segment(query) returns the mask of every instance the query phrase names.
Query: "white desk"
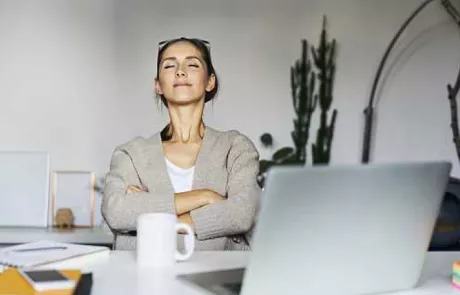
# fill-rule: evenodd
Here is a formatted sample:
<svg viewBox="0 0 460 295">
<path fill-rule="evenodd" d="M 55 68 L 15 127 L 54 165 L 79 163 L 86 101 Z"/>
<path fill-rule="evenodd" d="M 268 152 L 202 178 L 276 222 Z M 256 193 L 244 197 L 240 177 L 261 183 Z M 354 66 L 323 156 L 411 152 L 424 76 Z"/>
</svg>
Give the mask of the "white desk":
<svg viewBox="0 0 460 295">
<path fill-rule="evenodd" d="M 0 227 L 0 247 L 10 245 L 45 239 L 60 242 L 87 244 L 92 244 L 96 245 L 101 244 L 107 245 L 108 244 L 112 244 L 113 240 L 113 235 L 105 229 L 101 228 L 64 229 L 60 230 L 56 228 L 24 227 Z"/>
<path fill-rule="evenodd" d="M 109 257 L 86 262 L 85 265 L 73 265 L 81 268 L 85 271 L 92 271 L 94 280 L 92 295 L 145 294 L 182 294 L 199 295 L 208 294 L 200 289 L 176 279 L 176 274 L 182 274 L 206 271 L 232 269 L 243 267 L 247 264 L 250 252 L 196 252 L 189 261 L 181 262 L 173 269 L 168 271 L 156 272 L 138 269 L 135 260 L 135 252 L 127 251 L 112 251 Z M 426 263 L 421 275 L 419 288 L 402 292 L 392 293 L 392 295 L 440 295 L 447 294 L 458 295 L 460 292 L 450 286 L 450 277 L 453 260 L 460 260 L 460 252 L 429 252 Z M 71 265 L 60 264 L 60 267 L 70 267 Z"/>
</svg>

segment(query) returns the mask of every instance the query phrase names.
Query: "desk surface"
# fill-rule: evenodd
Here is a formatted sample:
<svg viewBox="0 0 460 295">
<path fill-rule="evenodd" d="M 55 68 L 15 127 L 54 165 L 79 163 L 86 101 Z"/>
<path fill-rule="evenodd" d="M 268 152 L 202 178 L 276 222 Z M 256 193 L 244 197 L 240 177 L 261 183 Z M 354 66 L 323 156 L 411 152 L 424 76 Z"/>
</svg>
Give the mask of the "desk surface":
<svg viewBox="0 0 460 295">
<path fill-rule="evenodd" d="M 67 229 L 63 229 L 39 227 L 0 227 L 0 245 L 10 245 L 45 239 L 60 242 L 88 244 L 111 244 L 113 241 L 113 234 L 102 228 L 87 228 Z"/>
<path fill-rule="evenodd" d="M 93 271 L 94 281 L 92 295 L 142 294 L 182 294 L 199 295 L 208 294 L 200 289 L 176 279 L 177 274 L 195 273 L 205 271 L 233 269 L 246 266 L 250 252 L 236 252 L 232 251 L 222 252 L 196 252 L 190 260 L 178 263 L 174 268 L 166 271 L 156 272 L 139 269 L 136 264 L 135 252 L 127 251 L 112 251 L 108 257 L 87 261 L 78 265 L 60 264 L 55 266 L 59 268 L 71 267 L 78 267 L 86 271 Z M 391 295 L 425 295 L 460 294 L 457 290 L 450 286 L 450 277 L 453 260 L 460 260 L 460 252 L 429 252 L 427 258 L 425 266 L 422 272 L 418 288 L 401 292 L 393 293 Z"/>
<path fill-rule="evenodd" d="M 207 271 L 240 268 L 246 266 L 249 256 L 249 252 L 224 251 L 212 252 L 195 252 L 189 260 L 184 262 L 179 262 L 176 267 L 168 270 L 156 271 L 142 269 L 137 267 L 136 260 L 136 254 L 132 251 L 111 251 L 109 256 L 84 261 L 79 259 L 78 263 L 70 262 L 61 262 L 41 268 L 79 268 L 86 272 L 93 272 L 93 282 L 92 295 L 149 295 L 156 294 L 173 295 L 177 294 L 198 295 L 209 294 L 193 286 L 177 280 L 175 276 L 179 274 L 193 273 Z"/>
</svg>

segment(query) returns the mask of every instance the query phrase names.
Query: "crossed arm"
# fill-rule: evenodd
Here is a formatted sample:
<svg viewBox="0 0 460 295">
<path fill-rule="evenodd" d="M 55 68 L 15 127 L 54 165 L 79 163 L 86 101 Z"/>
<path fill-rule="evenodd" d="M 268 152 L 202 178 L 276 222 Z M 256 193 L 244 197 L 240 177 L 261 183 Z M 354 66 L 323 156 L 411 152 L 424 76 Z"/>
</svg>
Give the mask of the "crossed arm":
<svg viewBox="0 0 460 295">
<path fill-rule="evenodd" d="M 136 228 L 137 217 L 141 214 L 154 212 L 176 214 L 180 221 L 188 223 L 193 227 L 198 239 L 203 240 L 239 234 L 248 232 L 253 225 L 259 202 L 260 192 L 256 179 L 259 165 L 257 151 L 252 143 L 246 137 L 238 136 L 234 141 L 227 157 L 228 173 L 227 194 L 224 198 L 211 190 L 206 189 L 174 194 L 170 189 L 163 189 L 161 180 L 154 191 L 143 190 L 132 186 L 139 185 L 138 175 L 129 156 L 123 150 L 116 150 L 112 157 L 110 171 L 107 176 L 102 203 L 102 214 L 107 223 L 112 230 L 132 230 Z"/>
<path fill-rule="evenodd" d="M 194 229 L 194 225 L 190 213 L 192 210 L 224 200 L 224 198 L 213 190 L 205 189 L 199 189 L 186 192 L 176 193 L 174 197 L 175 201 L 175 211 L 178 217 L 178 221 L 185 223 L 189 225 Z M 127 186 L 127 193 L 132 192 L 148 192 L 146 188 L 142 188 L 134 185 Z"/>
</svg>

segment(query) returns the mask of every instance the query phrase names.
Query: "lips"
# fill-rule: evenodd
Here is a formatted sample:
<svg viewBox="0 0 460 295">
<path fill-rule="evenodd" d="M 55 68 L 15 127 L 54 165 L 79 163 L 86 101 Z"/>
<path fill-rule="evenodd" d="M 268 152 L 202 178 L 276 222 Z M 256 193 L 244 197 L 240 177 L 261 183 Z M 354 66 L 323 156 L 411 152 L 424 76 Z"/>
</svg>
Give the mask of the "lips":
<svg viewBox="0 0 460 295">
<path fill-rule="evenodd" d="M 182 82 L 184 83 L 176 83 L 172 86 L 176 87 L 187 86 L 193 86 L 189 83 L 188 83 Z"/>
</svg>

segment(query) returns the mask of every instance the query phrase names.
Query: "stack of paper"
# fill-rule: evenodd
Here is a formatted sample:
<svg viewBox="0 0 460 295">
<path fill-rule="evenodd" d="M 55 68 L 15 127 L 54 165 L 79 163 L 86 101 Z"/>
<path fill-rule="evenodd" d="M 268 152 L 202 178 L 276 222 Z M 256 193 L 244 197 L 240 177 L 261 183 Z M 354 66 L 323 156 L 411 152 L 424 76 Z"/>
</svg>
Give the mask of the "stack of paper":
<svg viewBox="0 0 460 295">
<path fill-rule="evenodd" d="M 45 240 L 41 240 L 34 242 L 26 243 L 0 249 L 0 266 L 23 268 L 32 268 L 76 258 L 96 254 L 109 254 L 110 250 L 108 247 L 98 246 L 93 246 L 58 242 Z"/>
</svg>

